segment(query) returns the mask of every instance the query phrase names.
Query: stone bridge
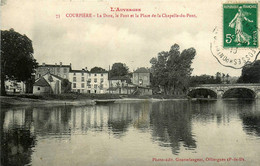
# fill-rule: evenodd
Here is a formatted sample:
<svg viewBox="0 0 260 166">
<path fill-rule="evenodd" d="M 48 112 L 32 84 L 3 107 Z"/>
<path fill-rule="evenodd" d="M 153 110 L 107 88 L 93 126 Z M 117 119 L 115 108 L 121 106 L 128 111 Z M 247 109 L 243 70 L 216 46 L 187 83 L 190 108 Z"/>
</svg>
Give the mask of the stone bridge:
<svg viewBox="0 0 260 166">
<path fill-rule="evenodd" d="M 203 89 L 211 90 L 212 91 L 216 93 L 217 97 L 218 98 L 222 98 L 223 95 L 228 91 L 234 89 L 247 89 L 253 93 L 255 97 L 256 98 L 260 98 L 260 83 L 256 83 L 252 84 L 250 83 L 248 84 L 202 84 L 194 87 L 190 87 L 189 90 L 190 92 L 194 90 Z"/>
</svg>

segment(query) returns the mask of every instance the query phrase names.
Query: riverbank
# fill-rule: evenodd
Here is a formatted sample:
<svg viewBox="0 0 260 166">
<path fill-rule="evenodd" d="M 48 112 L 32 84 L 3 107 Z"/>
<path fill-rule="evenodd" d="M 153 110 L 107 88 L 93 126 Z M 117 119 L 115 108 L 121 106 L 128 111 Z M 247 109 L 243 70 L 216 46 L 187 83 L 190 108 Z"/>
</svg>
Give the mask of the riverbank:
<svg viewBox="0 0 260 166">
<path fill-rule="evenodd" d="M 78 106 L 89 105 L 94 105 L 96 101 L 92 100 L 82 100 L 84 99 L 78 100 L 67 100 L 69 99 L 63 100 L 55 100 L 37 99 L 32 99 L 28 98 L 16 97 L 0 96 L 1 109 L 2 108 L 3 108 L 15 106 L 55 106 L 72 105 Z"/>
<path fill-rule="evenodd" d="M 47 105 L 51 106 L 72 105 L 76 106 L 91 105 L 95 105 L 95 100 L 102 100 L 106 99 L 111 100 L 115 100 L 119 102 L 123 102 L 127 100 L 133 101 L 154 100 L 165 100 L 170 99 L 168 100 L 177 99 L 187 99 L 187 97 L 185 96 L 181 96 L 159 95 L 139 96 L 129 95 L 107 94 L 86 94 L 68 93 L 70 94 L 52 95 L 45 95 L 39 96 L 30 94 L 16 95 L 0 96 L 0 103 L 2 108 L 6 107 L 17 106 L 47 106 Z"/>
</svg>

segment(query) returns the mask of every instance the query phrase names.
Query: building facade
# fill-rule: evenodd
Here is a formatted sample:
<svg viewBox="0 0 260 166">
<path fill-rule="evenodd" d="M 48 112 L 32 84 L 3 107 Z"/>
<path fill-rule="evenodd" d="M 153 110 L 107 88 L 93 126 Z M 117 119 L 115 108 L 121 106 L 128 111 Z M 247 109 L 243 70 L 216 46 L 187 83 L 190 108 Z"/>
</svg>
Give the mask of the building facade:
<svg viewBox="0 0 260 166">
<path fill-rule="evenodd" d="M 107 93 L 107 90 L 109 86 L 108 76 L 108 72 L 92 73 L 88 71 L 83 69 L 84 70 L 71 70 L 69 74 L 69 80 L 72 84 L 71 85 L 71 89 L 73 92 L 86 93 L 96 93 L 98 94 L 103 93 Z"/>
<path fill-rule="evenodd" d="M 36 70 L 35 77 L 35 79 L 37 79 L 49 72 L 51 74 L 52 74 L 56 75 L 65 79 L 69 79 L 68 76 L 69 78 L 69 73 L 71 69 L 71 64 L 69 65 L 63 65 L 61 61 L 60 64 L 54 64 L 56 65 L 42 63 L 42 65 L 39 65 Z"/>
<path fill-rule="evenodd" d="M 26 87 L 25 83 L 21 81 L 22 82 L 11 80 L 6 80 L 5 83 L 5 89 L 7 93 L 25 93 L 26 91 Z"/>
<path fill-rule="evenodd" d="M 64 90 L 62 89 L 65 87 L 62 87 L 62 82 L 64 79 L 56 75 L 50 73 L 46 73 L 46 74 L 42 76 L 38 79 L 35 82 L 33 86 L 33 94 L 37 95 L 48 94 L 59 94 L 63 93 Z"/>
<path fill-rule="evenodd" d="M 132 80 L 133 84 L 144 87 L 146 87 L 150 86 L 150 74 L 149 70 L 143 67 L 141 68 L 139 68 L 133 72 L 133 76 Z"/>
</svg>

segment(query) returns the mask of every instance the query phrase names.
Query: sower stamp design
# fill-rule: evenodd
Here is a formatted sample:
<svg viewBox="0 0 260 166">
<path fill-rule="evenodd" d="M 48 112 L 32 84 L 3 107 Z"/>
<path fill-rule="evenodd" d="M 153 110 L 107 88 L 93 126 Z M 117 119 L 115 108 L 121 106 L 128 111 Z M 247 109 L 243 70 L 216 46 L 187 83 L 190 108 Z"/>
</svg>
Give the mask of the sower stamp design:
<svg viewBox="0 0 260 166">
<path fill-rule="evenodd" d="M 237 48 L 242 47 L 258 47 L 258 38 L 257 17 L 258 5 L 256 4 L 223 4 L 223 44 L 224 48 L 237 47 Z"/>
</svg>

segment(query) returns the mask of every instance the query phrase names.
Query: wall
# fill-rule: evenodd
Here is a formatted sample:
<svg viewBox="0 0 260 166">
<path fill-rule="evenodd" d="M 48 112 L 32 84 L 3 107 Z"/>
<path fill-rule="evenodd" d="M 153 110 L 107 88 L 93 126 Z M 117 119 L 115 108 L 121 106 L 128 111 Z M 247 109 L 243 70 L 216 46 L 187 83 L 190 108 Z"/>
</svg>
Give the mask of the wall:
<svg viewBox="0 0 260 166">
<path fill-rule="evenodd" d="M 72 91 L 76 92 L 85 93 L 106 93 L 109 86 L 108 75 L 108 73 L 92 73 L 77 71 L 73 71 L 69 73 L 69 81 L 72 83 L 71 86 Z M 76 79 L 76 81 L 73 80 L 74 76 Z M 103 88 L 99 87 L 103 84 Z M 103 81 L 101 84 L 101 79 L 103 79 Z M 84 78 L 82 81 L 82 77 Z M 76 85 L 76 87 L 73 86 Z M 83 72 L 83 76 L 82 74 Z M 95 81 L 96 79 L 96 83 Z"/>
<path fill-rule="evenodd" d="M 37 95 L 44 94 L 50 94 L 48 93 L 52 92 L 50 88 L 51 87 L 43 87 L 37 86 L 33 86 L 33 94 Z"/>
<path fill-rule="evenodd" d="M 15 93 L 13 92 L 18 93 L 25 93 L 26 91 L 26 87 L 25 83 L 21 82 L 14 81 L 8 80 L 5 81 L 6 92 L 9 93 Z"/>
<path fill-rule="evenodd" d="M 42 76 L 46 74 L 46 72 L 47 74 L 49 69 L 50 73 L 61 77 L 67 79 L 68 79 L 69 75 L 70 67 L 66 67 L 58 65 L 54 66 L 53 65 L 49 66 L 48 65 L 46 66 L 39 66 L 36 70 L 36 79 L 40 78 L 40 76 Z"/>
<path fill-rule="evenodd" d="M 140 85 L 138 86 L 143 86 L 145 87 L 150 85 L 150 73 L 133 73 L 133 84 Z M 141 85 L 139 82 L 141 79 L 143 83 Z"/>
</svg>

